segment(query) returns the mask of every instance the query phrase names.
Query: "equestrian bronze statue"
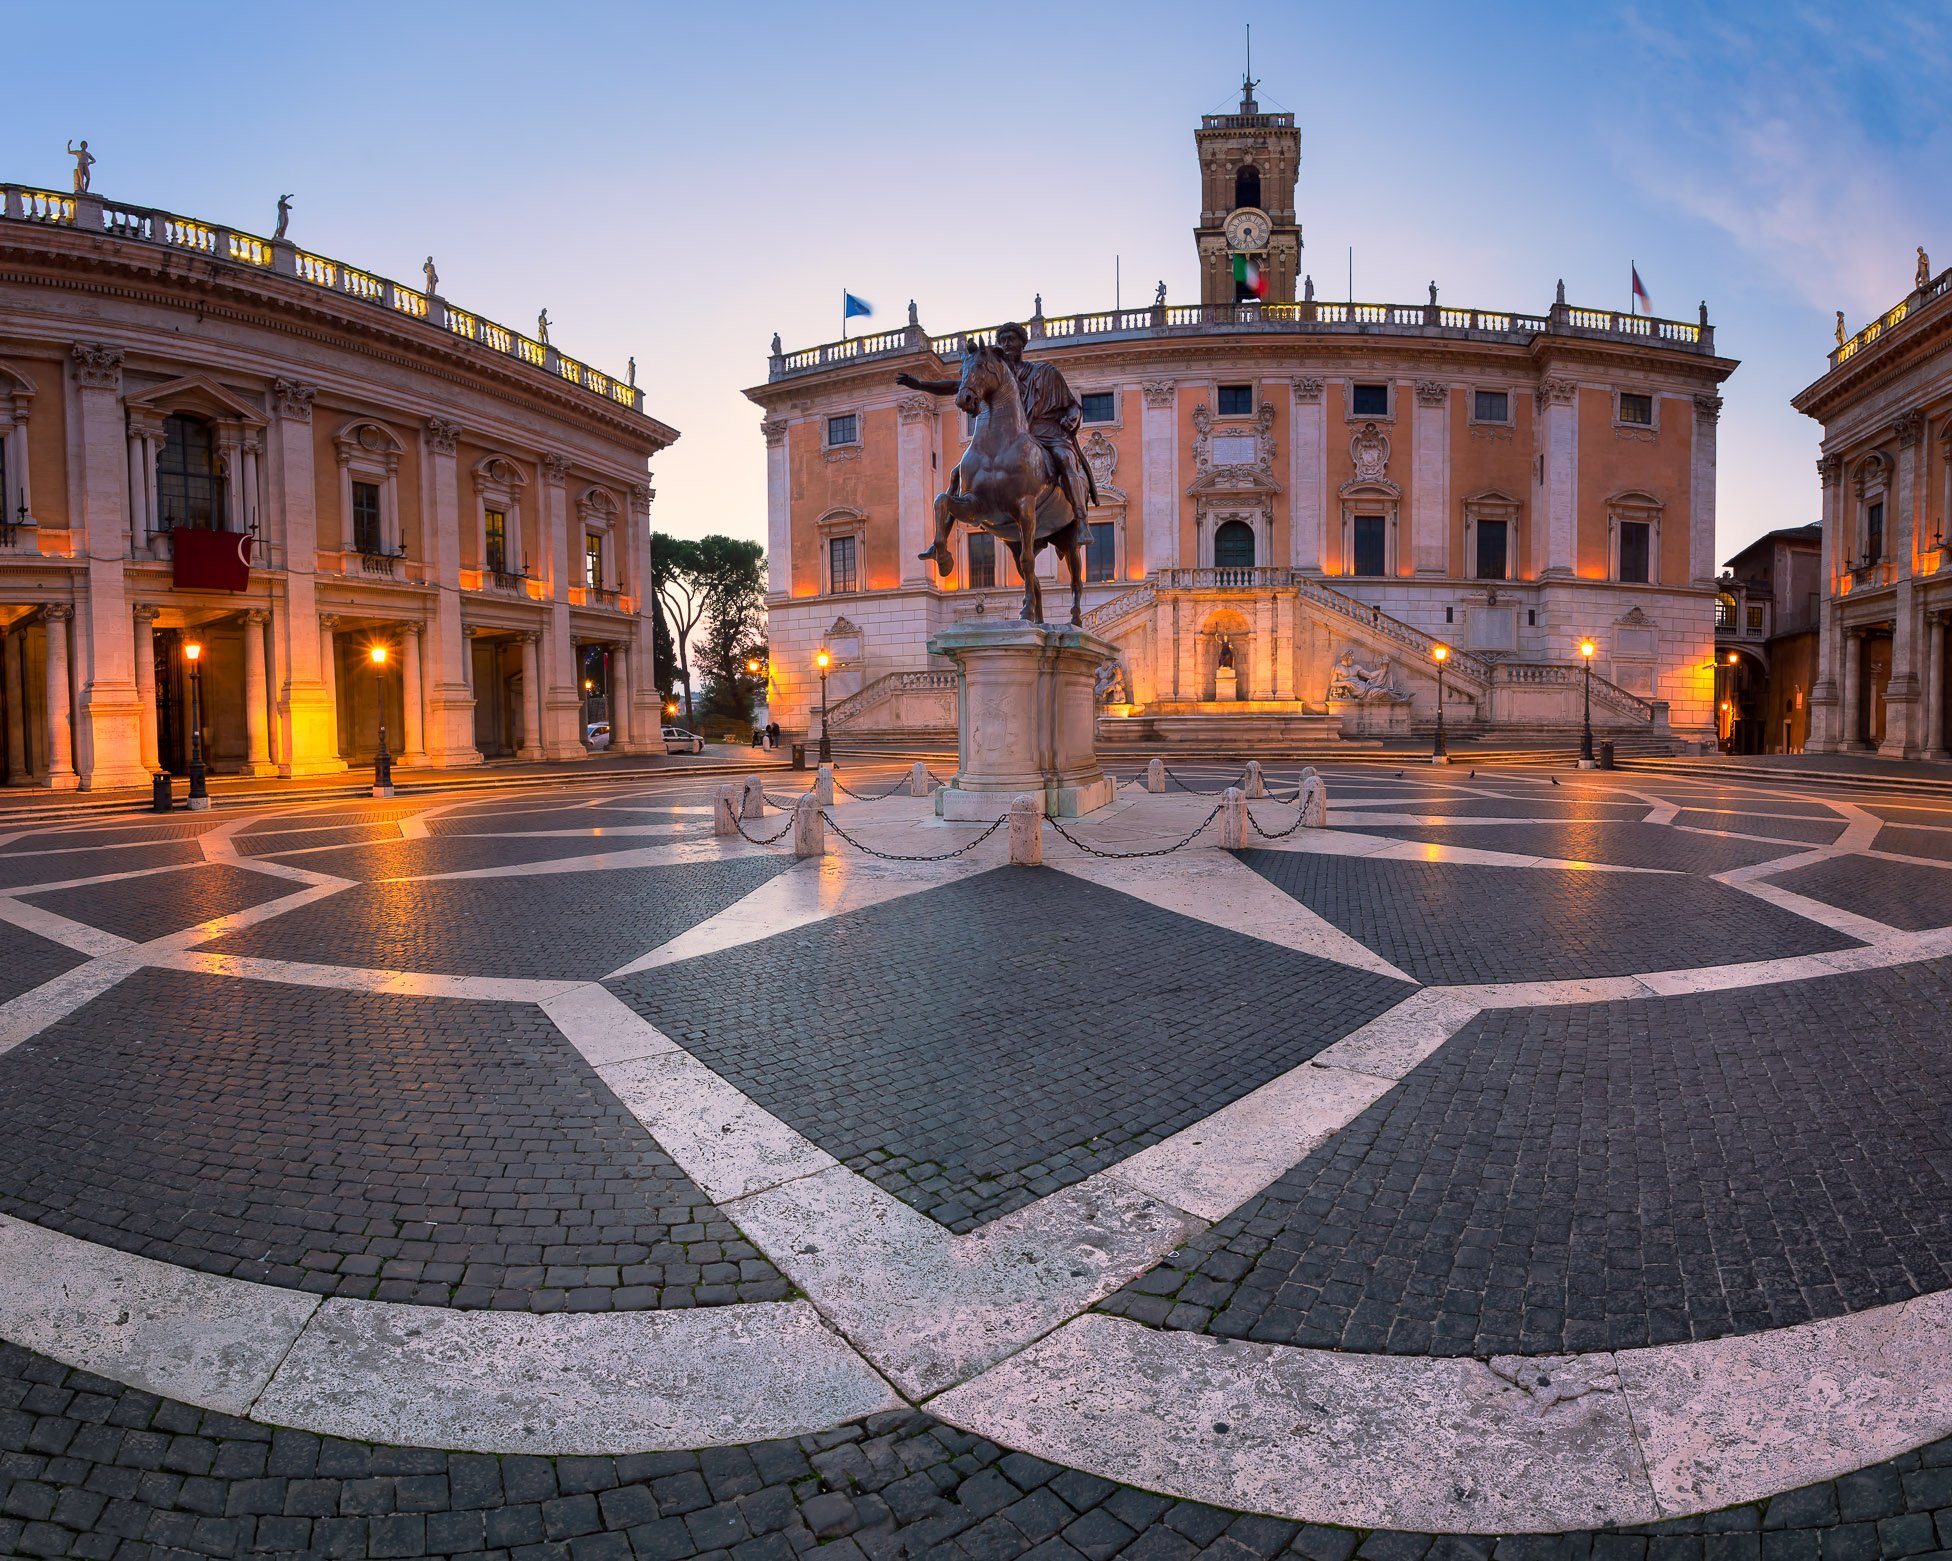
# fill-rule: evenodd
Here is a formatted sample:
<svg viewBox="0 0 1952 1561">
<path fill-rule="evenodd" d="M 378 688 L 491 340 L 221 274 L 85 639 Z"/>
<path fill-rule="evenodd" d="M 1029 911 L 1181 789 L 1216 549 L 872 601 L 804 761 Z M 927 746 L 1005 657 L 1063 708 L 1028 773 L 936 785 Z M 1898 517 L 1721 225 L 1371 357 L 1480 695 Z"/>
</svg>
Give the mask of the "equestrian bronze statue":
<svg viewBox="0 0 1952 1561">
<path fill-rule="evenodd" d="M 898 384 L 934 395 L 953 395 L 958 408 L 976 418 L 971 441 L 935 503 L 935 540 L 922 554 L 945 576 L 954 570 L 949 544 L 956 523 L 982 527 L 1006 540 L 1025 586 L 1022 620 L 1041 623 L 1044 612 L 1034 559 L 1044 546 L 1054 547 L 1067 561 L 1072 589 L 1071 624 L 1081 626 L 1087 513 L 1098 494 L 1076 440 L 1083 409 L 1059 370 L 1048 362 L 1025 362 L 1022 356 L 1028 337 L 1014 322 L 997 330 L 995 347 L 966 342 L 959 381 L 924 381 L 906 373 L 897 375 Z"/>
</svg>

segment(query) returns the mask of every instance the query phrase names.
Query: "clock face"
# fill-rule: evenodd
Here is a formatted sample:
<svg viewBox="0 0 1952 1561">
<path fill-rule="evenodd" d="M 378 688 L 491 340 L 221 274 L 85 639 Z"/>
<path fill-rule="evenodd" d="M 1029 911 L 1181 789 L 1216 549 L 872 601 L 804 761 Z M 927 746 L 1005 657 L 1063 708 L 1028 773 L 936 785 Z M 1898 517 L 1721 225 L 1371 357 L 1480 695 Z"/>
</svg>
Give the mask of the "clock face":
<svg viewBox="0 0 1952 1561">
<path fill-rule="evenodd" d="M 1264 212 L 1249 207 L 1232 212 L 1225 225 L 1225 235 L 1230 248 L 1243 253 L 1265 249 L 1271 230 L 1271 222 Z"/>
</svg>

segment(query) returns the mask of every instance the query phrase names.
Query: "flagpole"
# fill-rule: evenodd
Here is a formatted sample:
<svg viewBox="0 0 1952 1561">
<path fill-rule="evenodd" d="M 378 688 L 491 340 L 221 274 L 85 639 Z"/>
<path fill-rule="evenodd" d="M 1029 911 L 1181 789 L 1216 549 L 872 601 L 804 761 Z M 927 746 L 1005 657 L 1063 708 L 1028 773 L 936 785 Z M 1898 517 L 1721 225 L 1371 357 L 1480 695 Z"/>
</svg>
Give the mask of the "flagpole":
<svg viewBox="0 0 1952 1561">
<path fill-rule="evenodd" d="M 846 341 L 846 324 L 848 317 L 846 304 L 847 296 L 847 292 L 845 288 L 843 290 L 843 306 L 842 341 Z"/>
</svg>

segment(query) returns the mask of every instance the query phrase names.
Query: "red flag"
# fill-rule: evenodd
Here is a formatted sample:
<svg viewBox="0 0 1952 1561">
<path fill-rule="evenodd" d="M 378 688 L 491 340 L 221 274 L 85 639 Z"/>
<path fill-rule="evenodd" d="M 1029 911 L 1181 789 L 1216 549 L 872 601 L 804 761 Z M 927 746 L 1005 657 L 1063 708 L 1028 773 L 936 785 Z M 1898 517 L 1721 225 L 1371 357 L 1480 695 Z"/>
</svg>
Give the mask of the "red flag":
<svg viewBox="0 0 1952 1561">
<path fill-rule="evenodd" d="M 1632 273 L 1632 293 L 1635 307 L 1638 312 L 1651 316 L 1652 312 L 1651 301 L 1635 267 L 1631 267 Z"/>
<path fill-rule="evenodd" d="M 249 565 L 252 540 L 250 533 L 179 527 L 170 532 L 174 587 L 186 589 L 208 589 L 241 592 L 249 588 Z"/>
</svg>

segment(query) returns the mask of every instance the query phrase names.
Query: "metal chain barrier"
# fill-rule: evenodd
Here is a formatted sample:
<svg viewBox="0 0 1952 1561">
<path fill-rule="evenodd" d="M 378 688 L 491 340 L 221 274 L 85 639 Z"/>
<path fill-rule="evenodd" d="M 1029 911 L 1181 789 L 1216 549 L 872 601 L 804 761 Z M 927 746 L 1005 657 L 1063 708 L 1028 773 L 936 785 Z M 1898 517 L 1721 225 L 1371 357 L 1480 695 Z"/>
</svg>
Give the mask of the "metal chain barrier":
<svg viewBox="0 0 1952 1561">
<path fill-rule="evenodd" d="M 1295 821 L 1286 828 L 1272 832 L 1262 827 L 1254 817 L 1250 806 L 1246 809 L 1248 821 L 1255 834 L 1265 839 L 1276 840 L 1284 838 L 1297 832 L 1302 826 L 1306 816 L 1305 811 L 1299 812 Z"/>
<path fill-rule="evenodd" d="M 804 792 L 781 797 L 766 792 L 762 791 L 762 796 L 767 804 L 779 808 L 790 809 L 795 806 L 800 796 L 810 794 Z"/>
<path fill-rule="evenodd" d="M 1002 816 L 976 836 L 961 846 L 945 853 L 926 855 L 907 855 L 885 852 L 866 845 L 848 833 L 823 808 L 822 815 L 824 823 L 851 846 L 869 856 L 884 860 L 899 862 L 931 862 L 949 860 L 963 855 L 980 844 L 1008 822 L 1008 814 Z"/>
<path fill-rule="evenodd" d="M 1164 856 L 1187 846 L 1212 823 L 1220 811 L 1222 804 L 1216 803 L 1204 820 L 1185 837 L 1166 847 L 1139 851 L 1110 851 L 1097 848 L 1074 836 L 1054 818 L 1047 818 L 1046 822 L 1066 841 L 1091 856 L 1110 859 L 1134 859 Z"/>
<path fill-rule="evenodd" d="M 792 830 L 794 821 L 790 811 L 785 823 L 779 831 L 771 836 L 761 837 L 753 835 L 746 830 L 743 820 L 735 814 L 734 821 L 740 835 L 749 842 L 758 845 L 771 845 L 779 842 Z"/>
<path fill-rule="evenodd" d="M 936 783 L 938 787 L 945 787 L 952 784 L 938 775 L 933 770 L 925 768 L 925 774 Z"/>
<path fill-rule="evenodd" d="M 855 800 L 869 802 L 881 800 L 891 797 L 908 788 L 910 782 L 906 776 L 902 777 L 888 790 L 882 793 L 869 795 L 857 792 L 845 784 L 836 773 L 833 780 L 835 788 Z"/>
<path fill-rule="evenodd" d="M 1205 790 L 1188 785 L 1168 767 L 1162 766 L 1162 772 L 1184 791 L 1198 795 L 1212 796 L 1219 795 L 1231 787 L 1243 784 L 1246 778 L 1245 770 L 1239 779 L 1212 790 Z"/>
</svg>

